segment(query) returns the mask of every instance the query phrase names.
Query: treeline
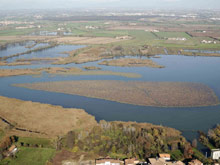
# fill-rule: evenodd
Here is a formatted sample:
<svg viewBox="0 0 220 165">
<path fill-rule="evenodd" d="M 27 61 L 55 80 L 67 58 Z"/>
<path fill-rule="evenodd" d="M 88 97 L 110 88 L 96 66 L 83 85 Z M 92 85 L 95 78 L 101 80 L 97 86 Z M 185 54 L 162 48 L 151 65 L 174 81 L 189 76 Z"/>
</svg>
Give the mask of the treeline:
<svg viewBox="0 0 220 165">
<path fill-rule="evenodd" d="M 93 153 L 100 156 L 104 157 L 108 156 L 121 159 L 129 157 L 136 157 L 140 159 L 145 159 L 153 156 L 155 157 L 159 153 L 170 153 L 174 151 L 180 151 L 183 159 L 188 159 L 192 158 L 193 153 L 191 145 L 180 134 L 180 132 L 170 128 L 159 126 L 155 126 L 147 124 L 140 124 L 132 122 L 127 123 L 121 122 L 112 122 L 100 121 L 99 125 L 95 127 L 89 132 L 82 131 L 76 132 L 71 131 L 67 135 L 63 141 L 63 146 L 71 150 L 75 153 L 84 152 L 89 153 Z"/>
<path fill-rule="evenodd" d="M 54 17 L 52 16 L 44 17 L 44 20 L 55 21 L 137 21 L 138 19 L 145 18 L 154 18 L 155 16 L 144 15 L 142 16 L 103 16 L 96 15 L 92 16 L 77 16 L 61 17 Z"/>
</svg>

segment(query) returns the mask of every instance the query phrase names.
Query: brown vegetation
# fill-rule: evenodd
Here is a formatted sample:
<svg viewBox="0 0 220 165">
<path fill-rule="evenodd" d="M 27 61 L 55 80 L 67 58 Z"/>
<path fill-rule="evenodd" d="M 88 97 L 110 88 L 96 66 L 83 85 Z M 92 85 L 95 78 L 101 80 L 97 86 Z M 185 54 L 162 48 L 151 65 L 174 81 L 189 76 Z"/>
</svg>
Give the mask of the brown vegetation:
<svg viewBox="0 0 220 165">
<path fill-rule="evenodd" d="M 68 162 L 70 162 L 69 164 L 78 165 L 76 164 L 95 165 L 95 159 L 100 156 L 98 155 L 97 155 L 91 152 L 90 153 L 86 152 L 82 152 L 78 153 L 72 152 L 68 150 L 66 150 L 64 149 L 59 152 L 58 151 L 52 160 L 51 163 L 54 165 L 68 164 Z"/>
<path fill-rule="evenodd" d="M 5 61 L 0 61 L 0 66 L 11 66 L 24 65 L 31 65 L 31 63 L 26 61 L 24 62 L 18 61 L 10 63 L 9 63 Z"/>
<path fill-rule="evenodd" d="M 17 59 L 16 62 L 28 62 L 41 61 L 50 61 L 53 62 L 51 61 L 56 61 L 60 58 L 36 58 L 26 59 L 22 58 L 24 59 Z"/>
<path fill-rule="evenodd" d="M 198 25 L 182 24 L 182 25 L 178 27 L 172 26 L 167 26 L 166 24 L 164 24 L 154 26 L 144 25 L 115 25 L 108 28 L 108 29 L 113 30 L 141 30 L 154 31 L 155 29 L 160 31 L 169 32 L 188 32 L 193 33 L 197 30 L 199 29 L 201 31 L 207 31 L 211 33 L 212 32 L 218 32 L 218 30 L 210 30 L 210 28 L 214 29 L 212 28 L 216 25 Z M 151 20 L 149 21 L 153 21 L 155 20 Z"/>
<path fill-rule="evenodd" d="M 14 125 L 14 128 L 11 129 L 11 132 L 13 132 L 20 135 L 20 134 L 28 136 L 32 135 L 31 131 L 27 132 L 23 131 L 15 130 L 15 128 L 18 128 L 26 130 L 31 130 L 35 136 L 39 136 L 54 137 L 61 135 L 63 135 L 72 130 L 76 130 L 87 129 L 91 128 L 97 124 L 94 117 L 87 114 L 84 110 L 78 109 L 68 108 L 70 109 L 65 109 L 59 106 L 55 106 L 46 104 L 35 103 L 30 101 L 23 101 L 15 99 L 12 99 L 0 96 L 0 117 L 6 120 Z M 34 134 L 34 132 L 39 132 L 39 134 Z"/>
<path fill-rule="evenodd" d="M 156 63 L 149 59 L 134 59 L 123 58 L 119 59 L 112 60 L 106 61 L 108 60 L 99 63 L 99 65 L 115 66 L 130 67 L 142 67 L 147 66 L 145 67 L 160 68 L 164 68 L 164 66 L 162 66 Z"/>
<path fill-rule="evenodd" d="M 23 75 L 36 75 L 41 74 L 42 69 L 0 69 L 0 77 L 16 76 Z"/>
<path fill-rule="evenodd" d="M 31 69 L 0 69 L 0 77 L 16 76 L 23 75 L 39 75 L 43 72 L 46 72 L 50 74 L 61 75 L 107 75 L 122 76 L 132 78 L 136 78 L 141 77 L 141 75 L 133 73 L 116 72 L 108 71 L 85 71 L 79 68 L 71 67 L 73 68 L 64 68 L 55 67 L 51 68 L 47 68 Z"/>
<path fill-rule="evenodd" d="M 217 31 L 213 31 L 201 32 L 190 32 L 189 34 L 193 36 L 194 37 L 207 37 L 216 38 L 220 37 L 220 34 L 218 29 Z"/>
<path fill-rule="evenodd" d="M 53 64 L 65 64 L 74 63 L 78 64 L 90 62 L 101 60 L 102 59 L 107 57 L 102 56 L 103 52 L 107 51 L 106 50 L 106 47 L 90 47 L 88 48 L 84 48 L 76 50 L 69 52 L 69 56 L 65 58 L 60 58 L 59 61 L 58 61 Z"/>
<path fill-rule="evenodd" d="M 123 46 L 117 45 L 119 46 L 113 46 L 107 47 L 109 46 L 88 47 L 79 49 L 69 52 L 66 52 L 70 55 L 67 57 L 63 58 L 59 58 L 59 61 L 54 62 L 54 64 L 65 64 L 74 63 L 78 64 L 90 62 L 99 61 L 99 60 L 112 58 L 118 56 L 124 56 L 131 55 L 131 56 L 139 54 L 139 55 L 148 56 L 153 56 L 159 54 L 164 54 L 164 48 L 162 47 L 156 47 L 146 46 L 141 46 L 129 47 Z"/>
<path fill-rule="evenodd" d="M 56 36 L 31 36 L 26 35 L 22 36 L 0 36 L 0 40 L 6 41 L 10 43 L 11 42 L 17 42 L 28 41 L 32 40 L 37 41 L 41 41 L 50 40 L 48 39 L 56 38 Z"/>
<path fill-rule="evenodd" d="M 198 83 L 174 82 L 135 82 L 113 81 L 103 81 L 89 80 L 87 81 L 76 81 L 54 82 L 39 83 L 27 84 L 18 84 L 15 86 L 23 87 L 40 90 L 72 94 L 74 95 L 78 95 L 109 100 L 125 103 L 138 105 L 151 106 L 158 106 L 177 107 L 206 106 L 219 104 L 218 98 L 212 90 L 208 86 Z"/>
<path fill-rule="evenodd" d="M 177 55 L 179 54 L 191 56 L 220 56 L 220 54 L 214 53 L 200 53 L 186 52 L 182 49 L 178 48 L 173 48 L 155 47 L 146 45 L 142 46 L 137 46 L 131 47 L 116 45 L 118 46 L 106 46 L 88 47 L 80 49 L 75 50 L 70 52 L 66 52 L 70 55 L 69 56 L 64 58 L 60 58 L 52 64 L 65 64 L 74 63 L 78 64 L 97 61 L 104 59 L 109 59 L 120 56 L 124 56 L 131 55 L 129 56 L 137 55 L 148 56 L 152 56 L 152 57 L 156 55 L 161 54 Z M 160 68 L 164 66 L 161 66 L 153 63 L 149 61 L 147 62 L 143 60 L 137 59 L 135 63 L 138 65 L 137 63 L 149 63 L 149 66 L 158 67 Z M 127 61 L 129 64 L 130 62 L 129 60 L 125 60 L 119 59 L 121 60 L 115 60 L 118 61 Z M 101 63 L 106 65 L 107 65 L 106 62 Z M 131 63 L 135 62 L 133 60 Z M 112 62 L 115 62 L 113 59 Z"/>
</svg>

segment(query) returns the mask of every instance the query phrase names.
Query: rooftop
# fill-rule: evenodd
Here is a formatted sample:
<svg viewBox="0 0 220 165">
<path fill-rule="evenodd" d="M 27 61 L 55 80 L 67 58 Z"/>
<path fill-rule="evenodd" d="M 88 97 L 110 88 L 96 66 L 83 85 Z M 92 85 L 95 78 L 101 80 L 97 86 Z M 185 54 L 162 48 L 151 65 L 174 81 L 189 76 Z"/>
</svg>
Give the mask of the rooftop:
<svg viewBox="0 0 220 165">
<path fill-rule="evenodd" d="M 10 152 L 11 152 L 16 148 L 18 148 L 14 145 L 13 145 L 7 150 Z"/>
<path fill-rule="evenodd" d="M 191 165 L 203 165 L 203 163 L 197 159 L 195 159 L 193 160 L 187 164 Z"/>
<path fill-rule="evenodd" d="M 164 154 L 159 154 L 159 157 L 162 158 L 170 158 L 170 154 L 168 154 L 162 153 Z"/>
</svg>

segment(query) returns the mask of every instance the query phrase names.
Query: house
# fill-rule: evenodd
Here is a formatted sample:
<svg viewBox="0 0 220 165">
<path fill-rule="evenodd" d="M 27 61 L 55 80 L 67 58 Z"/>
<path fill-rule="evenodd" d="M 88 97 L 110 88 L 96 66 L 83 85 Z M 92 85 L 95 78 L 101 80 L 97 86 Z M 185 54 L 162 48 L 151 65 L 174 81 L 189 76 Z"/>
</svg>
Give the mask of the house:
<svg viewBox="0 0 220 165">
<path fill-rule="evenodd" d="M 106 158 L 102 158 L 100 159 L 96 159 L 95 162 L 96 165 L 123 165 L 124 163 L 124 161 L 116 160 L 118 159 Z"/>
<path fill-rule="evenodd" d="M 158 158 L 160 159 L 154 158 L 149 158 L 148 161 L 150 165 L 185 165 L 183 162 L 179 161 L 175 162 L 167 161 L 163 158 Z"/>
<path fill-rule="evenodd" d="M 154 30 L 151 32 L 155 32 L 156 33 L 161 31 L 158 30 Z"/>
<path fill-rule="evenodd" d="M 187 164 L 189 165 L 203 165 L 203 163 L 197 159 L 196 159 L 192 160 L 192 161 Z"/>
<path fill-rule="evenodd" d="M 202 40 L 201 43 L 208 44 L 212 44 L 212 43 L 216 44 L 217 42 L 216 41 L 212 41 Z"/>
<path fill-rule="evenodd" d="M 168 38 L 168 40 L 181 41 L 186 41 L 188 39 L 184 38 L 178 38 L 180 37 L 176 38 Z"/>
<path fill-rule="evenodd" d="M 148 161 L 150 165 L 166 165 L 166 160 L 162 158 L 156 159 L 158 158 L 149 158 Z"/>
<path fill-rule="evenodd" d="M 130 159 L 125 159 L 124 161 L 125 165 L 135 165 L 139 163 L 140 163 L 140 161 L 134 158 Z"/>
<path fill-rule="evenodd" d="M 211 152 L 211 157 L 213 160 L 217 160 L 220 159 L 220 149 L 212 149 Z"/>
<path fill-rule="evenodd" d="M 169 161 L 171 156 L 169 155 L 171 154 L 166 154 L 162 153 L 164 154 L 159 154 L 159 157 L 165 159 L 163 160 Z"/>
<path fill-rule="evenodd" d="M 86 29 L 90 29 L 95 30 L 93 29 L 98 29 L 98 27 L 94 26 L 85 26 Z"/>
<path fill-rule="evenodd" d="M 18 152 L 18 150 L 17 146 L 13 145 L 4 153 L 5 158 L 6 157 L 13 156 Z"/>
</svg>

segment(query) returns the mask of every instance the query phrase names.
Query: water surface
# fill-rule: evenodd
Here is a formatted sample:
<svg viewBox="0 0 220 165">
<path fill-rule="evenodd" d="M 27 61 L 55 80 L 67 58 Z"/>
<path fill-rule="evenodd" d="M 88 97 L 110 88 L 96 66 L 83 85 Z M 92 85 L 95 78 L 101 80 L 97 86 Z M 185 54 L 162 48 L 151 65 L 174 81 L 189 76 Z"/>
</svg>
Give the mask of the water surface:
<svg viewBox="0 0 220 165">
<path fill-rule="evenodd" d="M 26 54 L 10 58 L 7 59 L 8 62 L 13 62 L 17 60 L 18 59 L 24 59 L 41 58 L 51 58 L 62 57 L 66 57 L 69 55 L 64 52 L 68 52 L 79 48 L 81 48 L 85 46 L 77 45 L 79 46 L 73 45 L 59 45 L 52 48 L 50 48 L 43 50 L 41 50 Z M 40 47 L 39 45 L 36 45 L 35 48 Z M 44 46 L 43 47 L 47 45 L 43 45 L 43 43 L 40 44 Z"/>
<path fill-rule="evenodd" d="M 29 100 L 43 103 L 47 103 L 56 105 L 60 105 L 68 108 L 72 107 L 85 109 L 90 114 L 94 115 L 97 120 L 115 121 L 114 120 L 128 121 L 147 122 L 175 128 L 182 131 L 185 137 L 190 140 L 194 139 L 197 135 L 196 131 L 201 130 L 206 132 L 220 122 L 220 106 L 197 107 L 173 108 L 139 106 L 108 101 L 100 99 L 89 98 L 81 96 L 50 92 L 33 90 L 11 86 L 11 84 L 18 83 L 27 83 L 38 82 L 57 81 L 80 80 L 112 80 L 135 81 L 149 81 L 153 82 L 158 81 L 193 82 L 206 84 L 215 91 L 216 95 L 220 98 L 220 75 L 219 77 L 220 69 L 220 58 L 216 57 L 198 57 L 175 55 L 177 56 L 161 55 L 161 58 L 153 58 L 152 60 L 167 67 L 160 69 L 156 68 L 138 67 L 123 67 L 101 66 L 103 70 L 109 70 L 117 72 L 129 72 L 141 74 L 143 77 L 134 79 L 116 76 L 58 76 L 52 77 L 45 73 L 40 77 L 22 76 L 0 78 L 0 95 L 16 98 L 24 100 Z M 48 66 L 70 67 L 99 66 L 96 61 L 85 64 L 50 65 Z M 37 68 L 45 65 L 36 65 L 34 66 L 14 66 L 9 68 Z M 46 52 L 49 57 L 51 52 Z M 147 58 L 145 57 L 134 57 L 137 58 Z M 6 68 L 5 66 L 1 66 L 0 68 Z"/>
</svg>

